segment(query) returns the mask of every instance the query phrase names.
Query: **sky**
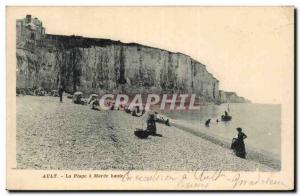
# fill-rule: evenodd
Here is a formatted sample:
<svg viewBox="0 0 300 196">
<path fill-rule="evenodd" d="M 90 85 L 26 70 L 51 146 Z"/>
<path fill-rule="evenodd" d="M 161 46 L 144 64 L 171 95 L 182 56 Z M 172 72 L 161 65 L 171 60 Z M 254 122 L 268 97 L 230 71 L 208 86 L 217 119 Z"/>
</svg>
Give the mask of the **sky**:
<svg viewBox="0 0 300 196">
<path fill-rule="evenodd" d="M 105 38 L 127 42 L 134 42 L 175 52 L 181 52 L 206 65 L 208 71 L 212 73 L 220 82 L 220 89 L 227 91 L 235 91 L 239 95 L 258 103 L 273 103 L 280 104 L 286 95 L 293 93 L 294 39 L 294 13 L 292 7 L 146 7 L 42 7 L 9 7 L 7 14 L 16 19 L 24 18 L 26 14 L 30 14 L 42 21 L 47 33 L 52 34 L 75 35 L 98 38 Z"/>
</svg>

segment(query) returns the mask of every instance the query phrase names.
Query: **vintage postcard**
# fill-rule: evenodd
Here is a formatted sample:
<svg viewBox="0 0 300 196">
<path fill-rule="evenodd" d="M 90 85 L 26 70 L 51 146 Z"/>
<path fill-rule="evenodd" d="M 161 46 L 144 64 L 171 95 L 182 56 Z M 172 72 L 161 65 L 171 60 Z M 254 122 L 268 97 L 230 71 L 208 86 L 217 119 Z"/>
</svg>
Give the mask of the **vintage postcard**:
<svg viewBox="0 0 300 196">
<path fill-rule="evenodd" d="M 294 33 L 294 6 L 260 7 L 171 7 L 64 7 L 8 6 L 6 10 L 7 96 L 7 190 L 294 190 L 294 185 Z"/>
</svg>

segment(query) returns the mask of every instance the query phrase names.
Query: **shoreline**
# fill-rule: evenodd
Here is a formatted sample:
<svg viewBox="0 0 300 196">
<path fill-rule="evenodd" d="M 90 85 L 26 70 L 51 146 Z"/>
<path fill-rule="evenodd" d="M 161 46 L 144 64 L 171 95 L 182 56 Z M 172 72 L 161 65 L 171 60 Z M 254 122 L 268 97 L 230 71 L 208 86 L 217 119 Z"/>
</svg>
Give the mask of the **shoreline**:
<svg viewBox="0 0 300 196">
<path fill-rule="evenodd" d="M 223 147 L 229 150 L 231 146 L 231 142 L 227 141 L 226 139 L 211 133 L 212 132 L 205 132 L 196 128 L 195 126 L 189 126 L 186 124 L 182 123 L 178 120 L 171 119 L 170 121 L 172 126 L 174 126 L 189 133 L 207 140 L 215 144 Z M 248 145 L 246 148 L 247 153 L 247 157 L 246 159 L 255 161 L 273 168 L 279 171 L 281 168 L 281 161 L 274 155 L 270 152 L 258 150 L 253 147 Z"/>
<path fill-rule="evenodd" d="M 119 169 L 124 170 L 128 169 L 141 170 L 193 170 L 197 169 L 208 170 L 241 171 L 274 171 L 274 168 L 246 159 L 237 158 L 230 149 L 224 148 L 202 138 L 193 135 L 175 127 L 169 127 L 161 124 L 157 124 L 157 133 L 162 134 L 164 137 L 155 137 L 151 136 L 147 139 L 140 139 L 134 136 L 133 132 L 138 128 L 146 129 L 146 121 L 142 118 L 134 117 L 122 111 L 96 111 L 87 106 L 73 104 L 70 99 L 64 98 L 64 102 L 59 104 L 59 98 L 55 97 L 44 97 L 26 96 L 17 98 L 17 167 L 20 169 L 89 169 L 112 170 Z"/>
</svg>

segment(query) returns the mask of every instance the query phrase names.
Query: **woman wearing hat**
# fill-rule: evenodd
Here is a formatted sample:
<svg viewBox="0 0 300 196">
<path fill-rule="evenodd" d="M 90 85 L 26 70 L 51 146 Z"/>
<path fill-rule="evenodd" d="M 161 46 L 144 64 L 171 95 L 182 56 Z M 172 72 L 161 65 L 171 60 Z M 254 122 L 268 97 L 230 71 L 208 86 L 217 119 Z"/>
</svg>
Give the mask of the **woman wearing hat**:
<svg viewBox="0 0 300 196">
<path fill-rule="evenodd" d="M 235 152 L 236 156 L 240 157 L 241 158 L 246 158 L 246 152 L 245 148 L 244 139 L 248 138 L 247 137 L 247 135 L 243 133 L 241 128 L 239 126 L 237 129 L 238 133 L 238 137 L 236 139 L 235 137 L 231 147 Z"/>
</svg>

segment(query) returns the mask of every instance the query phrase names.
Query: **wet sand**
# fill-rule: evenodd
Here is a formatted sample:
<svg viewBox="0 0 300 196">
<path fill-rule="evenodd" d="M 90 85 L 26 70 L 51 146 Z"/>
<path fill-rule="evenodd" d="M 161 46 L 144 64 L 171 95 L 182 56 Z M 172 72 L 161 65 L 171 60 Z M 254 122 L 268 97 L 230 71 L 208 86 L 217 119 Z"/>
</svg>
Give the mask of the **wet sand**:
<svg viewBox="0 0 300 196">
<path fill-rule="evenodd" d="M 253 171 L 258 169 L 262 171 L 271 171 L 273 169 L 265 165 L 249 160 L 242 159 L 235 156 L 230 149 L 227 149 L 178 128 L 157 124 L 157 133 L 162 134 L 164 137 L 157 137 L 151 136 L 146 139 L 138 139 L 133 133 L 136 128 L 146 128 L 145 118 L 134 117 L 122 111 L 96 111 L 91 109 L 90 106 L 73 104 L 70 99 L 64 98 L 64 102 L 60 103 L 58 97 L 43 97 L 25 96 L 17 98 L 17 167 L 21 169 L 70 169 L 125 170 L 129 169 L 140 170 L 193 170 L 197 169 L 206 170 L 217 170 L 221 169 L 231 171 Z"/>
</svg>

